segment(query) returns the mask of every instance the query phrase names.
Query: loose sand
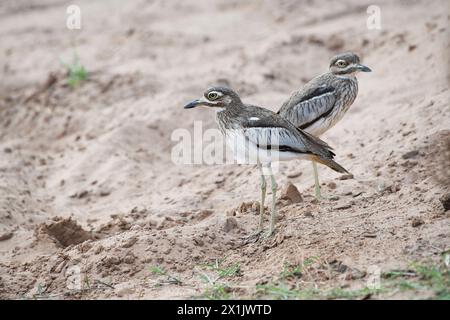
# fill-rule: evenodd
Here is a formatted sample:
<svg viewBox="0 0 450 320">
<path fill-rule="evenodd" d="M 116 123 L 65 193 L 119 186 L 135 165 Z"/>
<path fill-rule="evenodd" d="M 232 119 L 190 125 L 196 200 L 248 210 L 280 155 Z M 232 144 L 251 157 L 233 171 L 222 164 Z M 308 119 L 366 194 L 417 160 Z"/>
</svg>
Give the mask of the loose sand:
<svg viewBox="0 0 450 320">
<path fill-rule="evenodd" d="M 98 1 L 77 1 L 82 11 L 82 30 L 69 31 L 65 26 L 67 2 L 55 0 L 21 1 L 0 3 L 0 129 L 0 297 L 77 299 L 122 298 L 268 297 L 301 297 L 308 289 L 353 291 L 365 287 L 373 274 L 409 269 L 412 262 L 432 260 L 436 264 L 450 248 L 450 212 L 443 207 L 449 194 L 450 160 L 449 19 L 448 1 L 380 1 L 382 30 L 366 29 L 367 9 L 371 1 L 256 1 Z M 175 165 L 171 160 L 172 132 L 182 127 L 192 132 L 194 120 L 203 121 L 203 130 L 216 127 L 213 114 L 205 110 L 183 110 L 183 104 L 200 96 L 206 87 L 222 82 L 235 88 L 246 102 L 277 110 L 287 96 L 314 76 L 326 70 L 330 56 L 349 49 L 358 53 L 373 72 L 359 75 L 359 96 L 343 120 L 321 137 L 336 149 L 336 160 L 353 173 L 354 179 L 346 179 L 324 167 L 319 168 L 324 193 L 336 197 L 319 203 L 314 199 L 312 168 L 308 162 L 294 161 L 281 164 L 277 176 L 280 194 L 291 182 L 302 193 L 295 204 L 286 197 L 279 200 L 280 214 L 277 233 L 272 238 L 246 243 L 240 238 L 251 233 L 257 222 L 258 172 L 254 167 L 234 165 Z M 78 88 L 69 88 L 61 60 L 70 61 L 75 50 L 90 75 Z M 435 297 L 435 291 L 389 289 L 375 294 L 342 297 L 402 298 Z M 302 271 L 287 276 L 282 272 L 303 264 Z M 217 279 L 220 269 L 231 269 L 230 274 Z M 270 291 L 271 287 L 283 288 L 283 294 Z M 316 293 L 310 297 L 341 297 Z M 381 286 L 389 286 L 384 277 Z"/>
</svg>

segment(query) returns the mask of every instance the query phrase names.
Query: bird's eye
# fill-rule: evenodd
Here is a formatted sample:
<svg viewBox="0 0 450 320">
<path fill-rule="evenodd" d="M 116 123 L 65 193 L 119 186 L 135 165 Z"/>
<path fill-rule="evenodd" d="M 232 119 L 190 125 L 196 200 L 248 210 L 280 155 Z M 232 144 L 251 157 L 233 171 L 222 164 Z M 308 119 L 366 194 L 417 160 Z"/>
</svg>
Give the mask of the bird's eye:
<svg viewBox="0 0 450 320">
<path fill-rule="evenodd" d="M 343 60 L 338 60 L 336 63 L 337 66 L 340 67 L 345 67 L 347 66 L 347 62 Z"/>
<path fill-rule="evenodd" d="M 207 96 L 208 100 L 212 100 L 210 101 L 217 99 L 219 97 L 218 93 L 214 92 L 209 92 Z"/>
</svg>

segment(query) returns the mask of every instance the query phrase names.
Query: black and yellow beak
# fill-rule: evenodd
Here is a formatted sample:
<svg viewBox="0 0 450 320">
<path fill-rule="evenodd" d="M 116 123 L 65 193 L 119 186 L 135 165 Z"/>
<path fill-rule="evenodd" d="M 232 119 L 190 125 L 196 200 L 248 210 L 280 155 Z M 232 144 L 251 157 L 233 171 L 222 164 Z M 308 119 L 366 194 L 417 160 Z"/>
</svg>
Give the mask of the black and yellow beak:
<svg viewBox="0 0 450 320">
<path fill-rule="evenodd" d="M 368 67 L 364 65 L 360 64 L 358 64 L 357 67 L 358 70 L 364 72 L 371 72 L 372 70 Z"/>
</svg>

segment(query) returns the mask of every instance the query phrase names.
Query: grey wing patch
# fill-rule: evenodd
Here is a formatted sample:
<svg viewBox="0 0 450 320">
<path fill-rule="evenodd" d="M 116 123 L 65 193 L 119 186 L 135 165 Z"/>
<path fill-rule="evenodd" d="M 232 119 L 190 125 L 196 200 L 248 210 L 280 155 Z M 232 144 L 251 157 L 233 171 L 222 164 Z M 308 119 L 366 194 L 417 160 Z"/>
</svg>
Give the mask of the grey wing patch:
<svg viewBox="0 0 450 320">
<path fill-rule="evenodd" d="M 286 128 L 278 127 L 252 127 L 244 129 L 244 134 L 249 141 L 254 144 L 260 148 L 270 150 L 288 151 L 292 152 L 303 153 L 310 153 L 305 147 L 304 143 L 301 140 L 297 134 L 293 133 Z"/>
<path fill-rule="evenodd" d="M 300 129 L 305 129 L 320 119 L 327 116 L 332 111 L 336 101 L 335 90 L 333 87 L 327 86 L 320 86 L 302 97 L 297 101 L 289 101 L 283 105 L 279 112 L 281 116 L 287 119 Z"/>
<path fill-rule="evenodd" d="M 334 91 L 334 88 L 330 86 L 325 85 L 321 85 L 321 86 L 315 88 L 302 97 L 302 99 L 298 102 L 301 102 L 306 101 L 311 99 Z"/>
<path fill-rule="evenodd" d="M 255 108 L 247 113 L 242 121 L 244 136 L 246 140 L 254 144 L 260 148 L 271 149 L 277 149 L 281 151 L 288 151 L 306 154 L 314 154 L 322 157 L 331 158 L 334 156 L 330 146 L 325 142 L 317 138 L 298 128 L 289 121 L 279 116 L 268 110 L 249 106 L 249 109 Z M 258 117 L 259 120 L 253 119 Z"/>
</svg>

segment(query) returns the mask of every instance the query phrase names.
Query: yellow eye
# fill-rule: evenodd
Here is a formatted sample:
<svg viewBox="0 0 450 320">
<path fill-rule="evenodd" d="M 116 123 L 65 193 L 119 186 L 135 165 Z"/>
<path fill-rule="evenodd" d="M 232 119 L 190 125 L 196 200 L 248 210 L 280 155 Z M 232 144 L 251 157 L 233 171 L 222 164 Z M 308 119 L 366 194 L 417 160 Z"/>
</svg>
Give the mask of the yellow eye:
<svg viewBox="0 0 450 320">
<path fill-rule="evenodd" d="M 209 92 L 207 96 L 208 100 L 212 100 L 210 101 L 217 99 L 219 97 L 218 93 L 214 92 Z"/>
<path fill-rule="evenodd" d="M 343 60 L 338 60 L 336 63 L 337 66 L 340 67 L 345 67 L 347 66 L 347 62 Z"/>
</svg>

